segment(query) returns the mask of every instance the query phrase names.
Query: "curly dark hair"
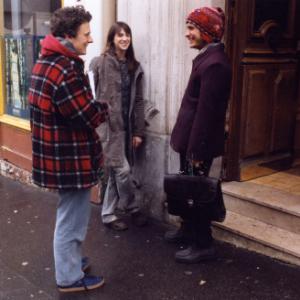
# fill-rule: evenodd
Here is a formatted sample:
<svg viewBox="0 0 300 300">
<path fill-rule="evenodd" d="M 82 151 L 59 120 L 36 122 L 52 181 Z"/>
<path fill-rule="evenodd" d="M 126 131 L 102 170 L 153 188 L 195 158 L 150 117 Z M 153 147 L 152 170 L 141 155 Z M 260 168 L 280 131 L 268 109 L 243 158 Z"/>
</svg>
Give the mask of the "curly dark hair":
<svg viewBox="0 0 300 300">
<path fill-rule="evenodd" d="M 55 11 L 52 16 L 50 22 L 51 26 L 50 29 L 52 34 L 56 37 L 61 37 L 63 38 L 67 36 L 72 37 L 76 37 L 79 28 L 83 23 L 90 22 L 92 18 L 91 14 L 85 10 L 83 6 L 76 6 L 72 7 L 67 7 L 61 8 Z"/>
</svg>

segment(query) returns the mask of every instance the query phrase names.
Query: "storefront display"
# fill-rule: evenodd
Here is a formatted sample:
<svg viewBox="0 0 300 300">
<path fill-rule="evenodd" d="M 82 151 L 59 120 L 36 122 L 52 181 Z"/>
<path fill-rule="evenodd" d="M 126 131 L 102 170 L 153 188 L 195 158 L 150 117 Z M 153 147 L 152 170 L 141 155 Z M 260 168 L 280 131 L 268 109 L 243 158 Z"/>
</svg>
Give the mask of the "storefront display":
<svg viewBox="0 0 300 300">
<path fill-rule="evenodd" d="M 49 22 L 52 12 L 61 6 L 61 1 L 30 0 L 14 0 L 8 1 L 4 0 L 4 31 L 1 37 L 4 48 L 4 56 L 3 54 L 5 68 L 3 73 L 4 79 L 4 112 L 5 114 L 25 119 L 29 119 L 29 113 L 27 97 L 32 67 L 38 57 L 40 48 L 40 42 L 45 35 L 49 33 Z"/>
</svg>

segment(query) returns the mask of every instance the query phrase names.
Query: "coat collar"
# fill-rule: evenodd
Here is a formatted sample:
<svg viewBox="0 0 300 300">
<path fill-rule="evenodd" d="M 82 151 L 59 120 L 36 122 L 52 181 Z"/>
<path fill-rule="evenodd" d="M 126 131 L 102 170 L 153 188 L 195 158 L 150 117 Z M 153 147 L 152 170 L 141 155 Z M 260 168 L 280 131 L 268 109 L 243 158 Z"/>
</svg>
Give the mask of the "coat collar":
<svg viewBox="0 0 300 300">
<path fill-rule="evenodd" d="M 206 57 L 216 52 L 223 52 L 225 47 L 223 43 L 213 43 L 208 45 L 203 53 L 203 51 L 198 54 L 194 59 L 193 61 L 193 65 L 201 63 Z"/>
<path fill-rule="evenodd" d="M 117 69 L 121 68 L 119 66 L 119 61 L 115 55 L 108 51 L 101 55 L 102 56 L 111 61 L 115 64 L 115 65 Z M 136 79 L 142 72 L 143 74 L 143 70 L 140 63 L 139 62 L 137 69 L 135 71 L 134 75 L 134 79 Z"/>
</svg>

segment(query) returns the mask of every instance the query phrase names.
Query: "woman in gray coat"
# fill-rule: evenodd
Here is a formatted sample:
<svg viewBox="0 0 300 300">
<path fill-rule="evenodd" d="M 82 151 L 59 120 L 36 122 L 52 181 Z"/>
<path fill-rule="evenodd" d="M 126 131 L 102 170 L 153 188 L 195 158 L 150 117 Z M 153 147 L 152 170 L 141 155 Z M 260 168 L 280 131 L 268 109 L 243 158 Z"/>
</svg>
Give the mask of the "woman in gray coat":
<svg viewBox="0 0 300 300">
<path fill-rule="evenodd" d="M 96 97 L 99 101 L 107 102 L 109 107 L 109 116 L 108 121 L 102 124 L 98 129 L 98 133 L 103 144 L 104 156 L 108 174 L 108 181 L 104 196 L 102 211 L 102 221 L 108 227 L 114 230 L 124 230 L 128 228 L 126 223 L 116 213 L 116 209 L 131 214 L 132 220 L 135 225 L 141 226 L 146 223 L 146 217 L 140 212 L 140 208 L 135 198 L 134 193 L 134 187 L 131 174 L 131 167 L 133 163 L 133 151 L 140 146 L 143 140 L 144 132 L 144 106 L 142 80 L 143 76 L 143 72 L 139 63 L 135 58 L 132 42 L 132 36 L 130 28 L 125 22 L 116 22 L 110 29 L 107 38 L 106 49 L 102 55 L 93 59 L 90 67 L 94 74 L 94 78 Z"/>
</svg>

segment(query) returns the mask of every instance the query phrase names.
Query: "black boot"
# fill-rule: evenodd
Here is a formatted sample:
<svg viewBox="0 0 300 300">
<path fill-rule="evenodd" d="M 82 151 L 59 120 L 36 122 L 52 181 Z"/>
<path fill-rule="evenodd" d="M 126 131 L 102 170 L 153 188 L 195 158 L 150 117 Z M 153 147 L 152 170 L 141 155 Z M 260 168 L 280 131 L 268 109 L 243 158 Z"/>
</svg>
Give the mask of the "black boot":
<svg viewBox="0 0 300 300">
<path fill-rule="evenodd" d="M 191 241 L 190 246 L 183 250 L 177 251 L 175 254 L 175 260 L 178 262 L 190 264 L 197 263 L 208 260 L 214 259 L 216 256 L 215 248 L 213 246 L 213 239 L 211 233 L 210 221 L 203 218 L 194 222 L 190 226 Z"/>
<path fill-rule="evenodd" d="M 179 243 L 184 242 L 184 236 L 182 228 L 180 226 L 180 228 L 173 230 L 167 231 L 164 236 L 164 240 L 167 242 L 172 243 Z"/>
<path fill-rule="evenodd" d="M 216 256 L 216 252 L 214 246 L 210 246 L 206 248 L 202 248 L 195 244 L 191 246 L 190 246 L 183 250 L 177 251 L 175 254 L 175 260 L 180 263 L 192 264 L 214 259 Z"/>
<path fill-rule="evenodd" d="M 169 242 L 170 243 L 183 243 L 188 241 L 189 240 L 189 236 L 188 229 L 189 227 L 187 223 L 185 222 L 181 222 L 181 224 L 179 228 L 172 230 L 166 232 L 164 236 L 165 241 Z"/>
</svg>

